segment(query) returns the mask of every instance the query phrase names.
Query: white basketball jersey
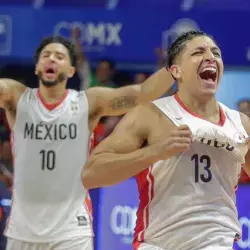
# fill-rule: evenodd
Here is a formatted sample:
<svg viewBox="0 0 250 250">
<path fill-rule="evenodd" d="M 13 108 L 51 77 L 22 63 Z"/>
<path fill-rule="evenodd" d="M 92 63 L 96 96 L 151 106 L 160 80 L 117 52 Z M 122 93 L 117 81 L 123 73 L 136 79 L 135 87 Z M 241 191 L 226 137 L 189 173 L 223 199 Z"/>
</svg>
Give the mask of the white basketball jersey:
<svg viewBox="0 0 250 250">
<path fill-rule="evenodd" d="M 140 204 L 137 216 L 137 224 L 135 232 L 135 242 L 146 242 L 166 250 L 177 250 L 232 249 L 234 238 L 241 234 L 235 202 L 235 193 L 241 168 L 247 149 L 246 140 L 247 134 L 242 125 L 239 113 L 220 104 L 221 121 L 219 126 L 199 117 L 189 111 L 176 95 L 154 101 L 155 105 L 177 126 L 187 124 L 190 128 L 194 136 L 194 140 L 189 151 L 175 156 L 168 160 L 159 161 L 141 173 L 136 177 L 140 194 Z"/>
<path fill-rule="evenodd" d="M 17 107 L 16 122 L 13 129 L 13 143 L 14 169 L 15 174 L 13 192 L 13 200 L 10 218 L 7 227 L 6 236 L 24 241 L 35 242 L 46 242 L 78 236 L 92 236 L 92 220 L 85 203 L 85 199 L 88 195 L 81 182 L 81 171 L 86 161 L 88 154 L 90 133 L 88 127 L 88 102 L 85 93 L 72 90 L 68 90 L 64 100 L 59 105 L 50 111 L 39 97 L 39 91 L 36 89 L 28 89 L 22 94 Z"/>
</svg>

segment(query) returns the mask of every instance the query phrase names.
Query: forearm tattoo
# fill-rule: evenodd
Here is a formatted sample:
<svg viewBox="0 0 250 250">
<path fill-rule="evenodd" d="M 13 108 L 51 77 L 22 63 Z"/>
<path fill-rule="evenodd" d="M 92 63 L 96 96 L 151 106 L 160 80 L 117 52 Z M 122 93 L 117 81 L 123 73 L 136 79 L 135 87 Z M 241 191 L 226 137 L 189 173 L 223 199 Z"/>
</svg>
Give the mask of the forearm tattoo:
<svg viewBox="0 0 250 250">
<path fill-rule="evenodd" d="M 120 109 L 127 108 L 131 108 L 135 106 L 136 106 L 137 103 L 136 96 L 123 96 L 118 98 L 118 97 L 113 99 L 110 101 L 110 105 L 109 106 L 113 109 L 115 110 Z"/>
</svg>

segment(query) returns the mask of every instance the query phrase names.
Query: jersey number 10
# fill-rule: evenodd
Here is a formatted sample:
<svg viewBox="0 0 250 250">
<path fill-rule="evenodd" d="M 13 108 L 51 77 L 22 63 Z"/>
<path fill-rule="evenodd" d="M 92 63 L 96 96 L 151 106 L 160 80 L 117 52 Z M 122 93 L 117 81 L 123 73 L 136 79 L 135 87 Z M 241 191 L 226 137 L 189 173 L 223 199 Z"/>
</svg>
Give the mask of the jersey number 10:
<svg viewBox="0 0 250 250">
<path fill-rule="evenodd" d="M 200 156 L 197 154 L 195 154 L 191 157 L 191 161 L 194 161 L 195 169 L 195 181 L 197 184 L 200 180 L 205 183 L 210 182 L 212 179 L 212 173 L 210 169 L 211 165 L 211 160 L 209 156 L 208 155 L 204 155 Z M 201 166 L 203 166 L 203 170 L 204 170 L 202 174 L 200 174 Z"/>
<path fill-rule="evenodd" d="M 52 150 L 47 150 L 49 151 L 43 150 L 41 150 L 39 154 L 42 156 L 42 170 L 46 170 L 47 169 L 51 171 L 55 168 L 56 155 L 54 151 Z"/>
</svg>

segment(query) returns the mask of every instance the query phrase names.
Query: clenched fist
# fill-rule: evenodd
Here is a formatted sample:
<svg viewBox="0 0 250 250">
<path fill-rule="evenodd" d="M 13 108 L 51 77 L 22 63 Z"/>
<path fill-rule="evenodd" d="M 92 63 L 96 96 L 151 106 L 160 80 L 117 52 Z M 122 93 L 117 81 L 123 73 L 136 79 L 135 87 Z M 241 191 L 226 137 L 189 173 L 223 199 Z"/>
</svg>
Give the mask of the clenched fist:
<svg viewBox="0 0 250 250">
<path fill-rule="evenodd" d="M 159 145 L 158 152 L 160 157 L 162 160 L 167 159 L 179 153 L 189 150 L 190 146 L 192 142 L 192 133 L 188 126 L 186 125 L 181 125 L 171 132 L 168 137 L 163 140 Z"/>
</svg>

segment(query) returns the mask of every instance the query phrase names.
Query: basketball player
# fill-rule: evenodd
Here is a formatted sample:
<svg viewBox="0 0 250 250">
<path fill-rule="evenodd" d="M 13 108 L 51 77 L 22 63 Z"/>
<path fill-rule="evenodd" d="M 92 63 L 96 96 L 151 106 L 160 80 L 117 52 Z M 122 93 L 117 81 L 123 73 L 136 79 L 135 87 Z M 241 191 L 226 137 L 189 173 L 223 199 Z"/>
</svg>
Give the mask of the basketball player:
<svg viewBox="0 0 250 250">
<path fill-rule="evenodd" d="M 42 41 L 35 55 L 36 62 L 35 73 L 39 79 L 39 89 L 29 89 L 17 81 L 9 79 L 0 79 L 0 106 L 5 109 L 13 134 L 13 148 L 15 172 L 13 192 L 13 201 L 11 214 L 6 232 L 8 239 L 7 250 L 56 250 L 60 249 L 79 250 L 93 250 L 92 241 L 93 234 L 91 224 L 91 216 L 84 201 L 87 193 L 82 187 L 81 178 L 81 171 L 88 155 L 90 135 L 102 116 L 114 116 L 123 114 L 138 103 L 158 98 L 167 90 L 174 81 L 171 75 L 167 70 L 163 69 L 156 73 L 143 84 L 116 89 L 102 88 L 92 88 L 82 92 L 66 89 L 67 80 L 75 74 L 75 52 L 72 44 L 62 37 L 50 37 Z"/>
<path fill-rule="evenodd" d="M 129 112 L 117 126 L 112 134 L 100 144 L 89 158 L 82 173 L 82 181 L 86 189 L 111 185 L 136 175 L 140 197 L 140 203 L 137 215 L 137 222 L 134 239 L 134 249 L 147 250 L 232 250 L 234 240 L 240 236 L 241 230 L 237 217 L 237 210 L 235 204 L 235 188 L 238 182 L 238 177 L 248 149 L 246 139 L 250 133 L 250 122 L 248 118 L 216 101 L 215 95 L 223 73 L 223 63 L 220 50 L 212 38 L 202 32 L 190 31 L 180 36 L 170 47 L 168 62 L 170 71 L 177 80 L 179 90 L 176 95 L 160 99 L 146 105 L 140 105 Z"/>
</svg>

